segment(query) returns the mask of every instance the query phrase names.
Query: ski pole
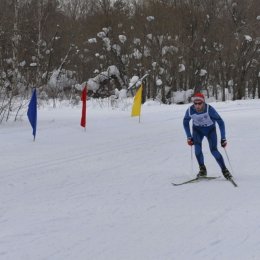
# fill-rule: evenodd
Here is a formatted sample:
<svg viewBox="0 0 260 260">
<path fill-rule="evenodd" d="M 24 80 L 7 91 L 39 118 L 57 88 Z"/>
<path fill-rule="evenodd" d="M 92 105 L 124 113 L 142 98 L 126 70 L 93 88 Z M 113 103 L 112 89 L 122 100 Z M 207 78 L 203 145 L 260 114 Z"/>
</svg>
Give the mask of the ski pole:
<svg viewBox="0 0 260 260">
<path fill-rule="evenodd" d="M 234 174 L 234 172 L 231 164 L 230 161 L 227 151 L 226 150 L 224 146 L 225 153 L 229 163 L 232 173 Z M 232 177 L 228 180 L 236 187 L 238 187 L 238 186 L 235 181 L 234 181 Z"/>
<path fill-rule="evenodd" d="M 224 146 L 224 150 L 228 161 L 231 169 L 232 173 L 234 173 L 230 160 L 227 152 L 225 147 Z"/>
<path fill-rule="evenodd" d="M 192 176 L 194 171 L 193 170 L 193 156 L 192 145 L 191 147 L 191 174 Z"/>
</svg>

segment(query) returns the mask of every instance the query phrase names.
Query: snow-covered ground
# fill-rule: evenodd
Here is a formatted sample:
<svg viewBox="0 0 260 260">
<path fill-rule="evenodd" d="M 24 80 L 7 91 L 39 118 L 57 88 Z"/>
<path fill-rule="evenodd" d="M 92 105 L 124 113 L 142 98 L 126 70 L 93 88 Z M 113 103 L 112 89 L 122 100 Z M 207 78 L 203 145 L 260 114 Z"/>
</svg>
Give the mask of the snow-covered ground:
<svg viewBox="0 0 260 260">
<path fill-rule="evenodd" d="M 239 187 L 236 188 L 222 177 L 213 181 L 196 183 L 175 187 L 171 185 L 171 181 L 180 182 L 195 176 L 197 169 L 195 158 L 191 159 L 191 149 L 186 143 L 186 138 L 182 125 L 182 120 L 188 105 L 175 105 L 167 106 L 150 103 L 145 104 L 142 108 L 142 116 L 140 125 L 137 118 L 130 118 L 131 106 L 123 111 L 119 109 L 88 107 L 87 124 L 86 132 L 80 125 L 81 108 L 60 107 L 56 109 L 47 108 L 38 110 L 38 125 L 36 141 L 33 142 L 32 130 L 25 115 L 21 122 L 11 122 L 1 125 L 0 130 L 1 147 L 0 156 L 1 165 L 0 178 L 0 260 L 161 260 L 228 259 L 260 259 L 260 174 L 259 170 L 260 138 L 260 100 L 211 103 L 225 120 L 228 143 L 227 149 L 234 175 Z M 203 146 L 209 176 L 221 175 L 217 164 L 211 155 L 205 139 Z M 229 168 L 229 164 L 222 148 L 220 148 Z"/>
</svg>

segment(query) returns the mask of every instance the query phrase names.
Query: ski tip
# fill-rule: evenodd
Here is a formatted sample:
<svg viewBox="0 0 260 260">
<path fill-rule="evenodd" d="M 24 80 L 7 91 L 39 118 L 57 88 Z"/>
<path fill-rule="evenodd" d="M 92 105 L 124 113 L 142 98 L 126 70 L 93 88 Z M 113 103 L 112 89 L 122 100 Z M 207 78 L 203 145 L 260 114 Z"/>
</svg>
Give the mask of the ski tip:
<svg viewBox="0 0 260 260">
<path fill-rule="evenodd" d="M 178 186 L 183 184 L 174 183 L 170 183 L 174 186 Z"/>
</svg>

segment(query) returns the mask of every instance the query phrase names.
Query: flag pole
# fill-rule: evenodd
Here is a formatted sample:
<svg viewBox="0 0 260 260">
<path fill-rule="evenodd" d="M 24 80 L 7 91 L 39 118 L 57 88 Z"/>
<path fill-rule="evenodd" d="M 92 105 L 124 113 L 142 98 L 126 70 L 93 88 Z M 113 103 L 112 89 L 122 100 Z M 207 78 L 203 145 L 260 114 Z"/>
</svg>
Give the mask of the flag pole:
<svg viewBox="0 0 260 260">
<path fill-rule="evenodd" d="M 149 74 L 145 74 L 141 79 L 139 79 L 135 82 L 136 83 L 132 85 L 127 89 L 129 90 L 135 87 L 136 88 L 138 83 L 141 82 L 141 84 L 137 90 L 134 99 L 132 107 L 132 111 L 131 116 L 139 116 L 139 124 L 141 121 L 141 112 L 143 88 L 143 82 L 145 78 L 149 76 Z"/>
</svg>

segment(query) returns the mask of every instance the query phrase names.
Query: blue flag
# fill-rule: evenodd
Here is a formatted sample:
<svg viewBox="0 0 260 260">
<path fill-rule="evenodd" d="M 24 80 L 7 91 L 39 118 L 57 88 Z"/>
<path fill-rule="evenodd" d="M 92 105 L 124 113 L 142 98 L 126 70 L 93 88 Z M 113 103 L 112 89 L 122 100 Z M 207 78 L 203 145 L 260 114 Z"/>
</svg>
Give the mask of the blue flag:
<svg viewBox="0 0 260 260">
<path fill-rule="evenodd" d="M 32 95 L 31 99 L 29 103 L 27 114 L 29 121 L 33 129 L 33 133 L 34 139 L 35 140 L 36 133 L 37 119 L 37 102 L 36 89 L 34 89 Z"/>
</svg>

